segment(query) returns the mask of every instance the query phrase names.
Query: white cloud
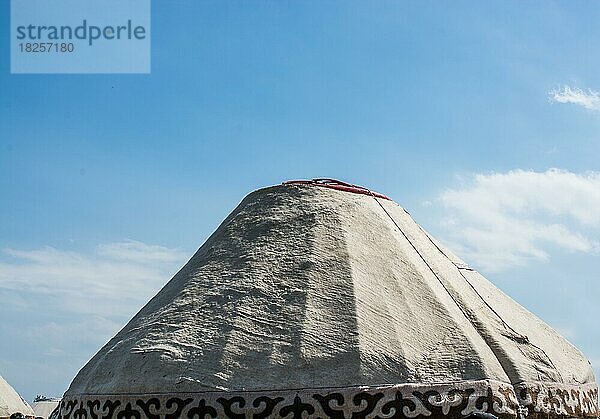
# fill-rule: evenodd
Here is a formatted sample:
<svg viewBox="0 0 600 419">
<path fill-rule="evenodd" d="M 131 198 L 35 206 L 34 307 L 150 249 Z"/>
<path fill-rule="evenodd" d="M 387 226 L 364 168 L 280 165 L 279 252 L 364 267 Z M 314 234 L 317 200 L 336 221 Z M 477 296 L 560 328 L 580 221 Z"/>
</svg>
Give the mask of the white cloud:
<svg viewBox="0 0 600 419">
<path fill-rule="evenodd" d="M 123 242 L 104 244 L 98 245 L 98 253 L 102 256 L 112 259 L 121 260 L 135 261 L 139 263 L 165 263 L 180 262 L 185 255 L 176 250 L 157 245 L 148 245 L 138 241 L 128 240 Z"/>
<path fill-rule="evenodd" d="M 0 322 L 0 336 L 10 336 L 10 343 L 0 355 L 0 359 L 10 359 L 8 363 L 0 365 L 8 375 L 18 376 L 20 371 L 32 369 L 35 365 L 35 387 L 40 391 L 61 395 L 79 367 L 88 359 L 136 313 L 172 276 L 190 256 L 181 250 L 132 241 L 97 245 L 91 252 L 75 252 L 45 246 L 34 250 L 8 249 L 0 250 L 0 317 L 7 321 Z"/>
<path fill-rule="evenodd" d="M 550 101 L 558 103 L 569 103 L 582 106 L 589 110 L 600 111 L 600 92 L 589 89 L 587 91 L 577 88 L 572 88 L 566 85 L 561 88 L 554 89 L 549 92 L 549 97 Z"/>
<path fill-rule="evenodd" d="M 549 248 L 554 247 L 568 251 L 592 253 L 600 250 L 600 173 L 595 172 L 580 174 L 554 169 L 543 172 L 517 170 L 503 173 L 473 175 L 461 188 L 445 190 L 439 198 L 449 216 L 445 223 L 454 248 L 467 259 L 490 271 L 497 271 L 515 265 L 521 265 L 532 259 L 544 260 L 549 258 Z"/>
<path fill-rule="evenodd" d="M 132 241 L 98 245 L 90 254 L 62 250 L 47 246 L 33 250 L 4 249 L 0 255 L 0 290 L 10 291 L 19 298 L 11 297 L 11 301 L 0 301 L 0 304 L 10 304 L 14 301 L 20 302 L 20 309 L 24 309 L 23 304 L 37 304 L 41 301 L 51 302 L 60 301 L 61 311 L 75 315 L 126 316 L 150 298 L 172 275 L 186 260 L 187 254 L 179 250 Z"/>
</svg>

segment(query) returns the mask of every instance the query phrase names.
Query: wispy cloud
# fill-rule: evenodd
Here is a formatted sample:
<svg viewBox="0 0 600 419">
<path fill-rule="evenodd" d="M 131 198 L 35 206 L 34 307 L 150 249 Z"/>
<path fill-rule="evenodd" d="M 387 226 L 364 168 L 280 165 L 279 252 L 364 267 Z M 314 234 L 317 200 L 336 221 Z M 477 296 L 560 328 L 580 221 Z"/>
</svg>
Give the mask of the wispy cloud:
<svg viewBox="0 0 600 419">
<path fill-rule="evenodd" d="M 172 249 L 157 245 L 149 245 L 138 241 L 129 240 L 121 242 L 98 245 L 98 254 L 104 257 L 117 260 L 135 261 L 137 263 L 171 263 L 175 262 L 179 263 L 185 256 L 182 252 Z"/>
<path fill-rule="evenodd" d="M 584 107 L 587 109 L 595 111 L 600 111 L 600 93 L 591 89 L 587 89 L 587 91 L 577 88 L 573 88 L 566 85 L 561 88 L 554 89 L 549 92 L 549 98 L 551 102 L 576 104 Z"/>
<path fill-rule="evenodd" d="M 116 243 L 102 244 L 96 247 L 94 251 L 88 254 L 47 247 L 31 250 L 3 249 L 3 256 L 0 260 L 0 289 L 25 292 L 31 295 L 43 295 L 47 298 L 58 297 L 64 302 L 64 309 L 77 314 L 87 313 L 96 315 L 129 313 L 132 305 L 143 303 L 162 285 L 167 281 L 175 270 L 185 261 L 187 254 L 179 250 L 133 241 L 125 241 Z"/>
<path fill-rule="evenodd" d="M 129 318 L 163 286 L 190 256 L 185 251 L 128 240 L 122 242 L 102 244 L 87 252 L 69 251 L 48 246 L 30 250 L 8 248 L 0 251 L 0 318 L 10 320 L 0 322 L 0 336 L 10 336 L 10 356 L 7 361 L 0 357 L 0 367 L 7 376 L 19 377 L 22 371 L 35 371 L 30 380 L 30 392 L 24 397 L 33 397 L 34 392 L 61 395 L 79 368 L 127 322 Z"/>
<path fill-rule="evenodd" d="M 597 252 L 600 248 L 600 172 L 579 174 L 556 169 L 543 172 L 516 170 L 505 173 L 477 174 L 467 179 L 461 187 L 447 190 L 440 195 L 439 199 L 445 208 L 445 213 L 449 215 L 445 223 L 453 247 L 467 259 L 490 271 L 496 271 L 525 263 L 530 260 L 544 260 L 549 258 L 549 248 L 553 247 L 573 252 Z"/>
</svg>

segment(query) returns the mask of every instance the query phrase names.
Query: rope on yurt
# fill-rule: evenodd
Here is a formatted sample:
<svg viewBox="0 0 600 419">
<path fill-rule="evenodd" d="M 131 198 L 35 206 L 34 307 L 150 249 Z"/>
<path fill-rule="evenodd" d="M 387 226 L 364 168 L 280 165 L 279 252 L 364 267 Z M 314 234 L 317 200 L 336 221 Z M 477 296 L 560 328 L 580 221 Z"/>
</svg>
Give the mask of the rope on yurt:
<svg viewBox="0 0 600 419">
<path fill-rule="evenodd" d="M 509 330 L 519 336 L 524 342 L 528 342 L 528 337 L 518 332 L 507 323 L 502 317 L 483 297 L 475 287 L 462 272 L 463 268 L 456 264 L 431 238 L 422 228 L 421 226 L 417 224 L 422 233 L 426 236 L 430 243 L 446 258 L 456 267 L 458 271 L 461 276 L 468 284 L 471 288 L 478 296 L 482 301 L 498 318 L 506 329 Z M 407 211 L 403 209 L 406 214 L 410 217 L 410 215 Z"/>
<path fill-rule="evenodd" d="M 479 292 L 476 288 L 462 272 L 462 268 L 453 261 L 432 239 L 423 229 L 418 223 L 415 223 L 421 231 L 443 256 L 447 258 L 457 269 L 461 276 L 489 309 L 497 316 L 504 326 L 507 329 L 516 335 L 521 340 L 517 343 L 525 344 L 529 344 L 543 353 L 552 367 L 561 379 L 562 381 L 563 379 L 562 375 L 544 349 L 531 342 L 527 336 L 520 333 L 508 324 L 502 317 L 487 301 Z M 412 218 L 408 212 L 403 207 L 402 209 L 407 215 Z"/>
<path fill-rule="evenodd" d="M 387 216 L 392 222 L 411 246 L 435 277 L 453 301 L 470 323 L 474 326 L 473 322 L 469 316 L 450 291 L 432 267 L 421 253 L 417 248 L 412 242 L 407 235 L 400 227 L 397 223 L 381 203 L 374 195 L 371 195 Z"/>
<path fill-rule="evenodd" d="M 419 226 L 422 232 L 427 236 L 429 241 L 456 267 L 460 274 L 491 311 L 498 317 L 504 326 L 506 328 L 514 333 L 519 339 L 518 343 L 528 344 L 540 350 L 546 357 L 552 367 L 556 372 L 562 381 L 563 379 L 561 373 L 556 367 L 551 359 L 543 349 L 529 341 L 528 337 L 523 335 L 512 328 L 489 304 L 465 276 L 457 265 L 433 242 L 427 233 Z M 476 330 L 479 330 L 477 328 L 467 313 L 452 294 L 432 267 L 403 230 L 402 230 L 398 224 L 381 203 L 374 194 L 370 194 L 384 212 L 408 242 L 435 277 L 463 314 Z M 410 214 L 404 210 L 409 216 L 410 218 Z"/>
</svg>

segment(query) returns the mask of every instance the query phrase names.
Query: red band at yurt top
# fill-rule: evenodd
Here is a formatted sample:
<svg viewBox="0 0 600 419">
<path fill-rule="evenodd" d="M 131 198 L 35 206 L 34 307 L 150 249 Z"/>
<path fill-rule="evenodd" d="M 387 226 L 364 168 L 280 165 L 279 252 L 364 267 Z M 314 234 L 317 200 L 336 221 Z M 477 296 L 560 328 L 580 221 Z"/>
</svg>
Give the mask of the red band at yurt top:
<svg viewBox="0 0 600 419">
<path fill-rule="evenodd" d="M 283 182 L 284 185 L 295 184 L 312 185 L 324 187 L 352 193 L 361 194 L 367 195 L 383 199 L 390 200 L 390 198 L 380 193 L 372 191 L 367 188 L 360 186 L 351 184 L 334 179 L 324 178 L 318 178 L 310 180 L 294 180 Z"/>
</svg>

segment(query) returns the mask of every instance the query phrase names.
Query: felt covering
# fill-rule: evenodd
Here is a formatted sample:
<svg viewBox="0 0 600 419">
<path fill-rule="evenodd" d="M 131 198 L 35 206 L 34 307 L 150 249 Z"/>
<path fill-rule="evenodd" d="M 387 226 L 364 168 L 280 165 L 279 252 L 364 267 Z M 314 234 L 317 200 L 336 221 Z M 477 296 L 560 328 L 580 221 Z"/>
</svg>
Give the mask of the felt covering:
<svg viewBox="0 0 600 419">
<path fill-rule="evenodd" d="M 0 376 L 0 418 L 5 418 L 9 417 L 14 413 L 21 413 L 26 416 L 33 417 L 35 413 L 23 398 Z"/>
<path fill-rule="evenodd" d="M 56 408 L 59 407 L 60 399 L 51 399 L 47 400 L 34 401 L 31 406 L 35 414 L 36 418 L 48 419 Z"/>
<path fill-rule="evenodd" d="M 248 195 L 168 284 L 78 372 L 63 400 L 60 413 L 63 419 L 155 418 L 236 417 L 458 417 L 484 410 L 502 417 L 597 416 L 597 390 L 591 366 L 579 350 L 430 237 L 398 204 L 386 199 L 307 184 L 289 184 L 262 189 Z"/>
</svg>

